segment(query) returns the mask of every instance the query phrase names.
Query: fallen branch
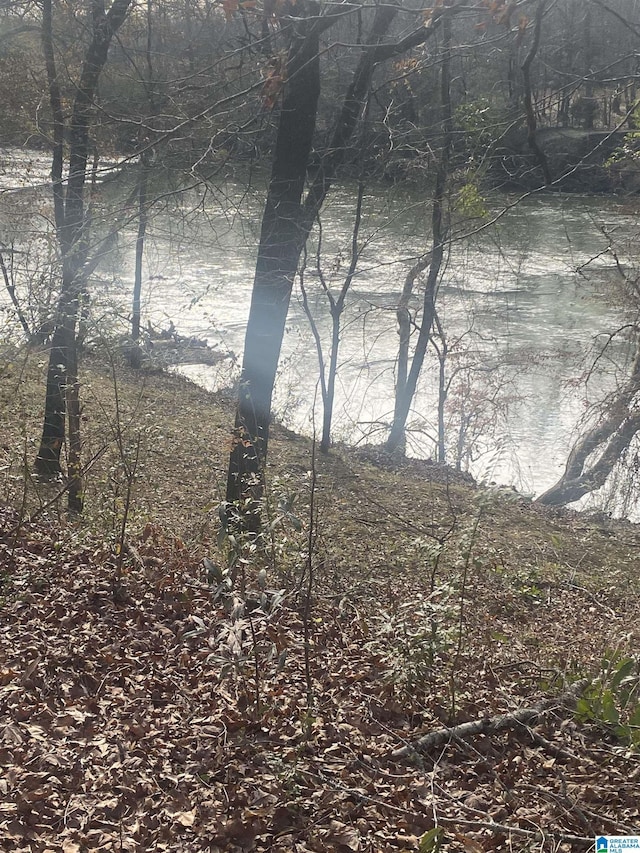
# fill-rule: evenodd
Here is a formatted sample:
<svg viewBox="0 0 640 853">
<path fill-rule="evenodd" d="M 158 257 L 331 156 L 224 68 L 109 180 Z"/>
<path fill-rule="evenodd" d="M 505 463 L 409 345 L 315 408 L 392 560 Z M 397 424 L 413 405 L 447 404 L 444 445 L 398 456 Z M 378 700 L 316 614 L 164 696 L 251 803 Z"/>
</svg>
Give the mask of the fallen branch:
<svg viewBox="0 0 640 853">
<path fill-rule="evenodd" d="M 565 693 L 553 699 L 546 699 L 528 708 L 524 708 L 510 713 L 467 722 L 454 727 L 439 729 L 424 736 L 418 740 L 393 751 L 391 755 L 391 760 L 400 761 L 410 759 L 444 745 L 452 741 L 463 741 L 480 734 L 494 734 L 500 731 L 534 723 L 543 713 L 555 707 L 572 707 L 589 682 L 584 679 L 573 684 Z"/>
<path fill-rule="evenodd" d="M 578 843 L 582 844 L 589 843 L 593 844 L 593 836 L 586 837 L 541 830 L 536 831 L 497 823 L 490 821 L 469 821 L 453 817 L 439 816 L 438 822 L 444 826 L 463 827 L 473 830 L 488 830 L 494 833 L 520 836 L 543 842 L 547 840 L 552 840 L 557 842 Z"/>
</svg>

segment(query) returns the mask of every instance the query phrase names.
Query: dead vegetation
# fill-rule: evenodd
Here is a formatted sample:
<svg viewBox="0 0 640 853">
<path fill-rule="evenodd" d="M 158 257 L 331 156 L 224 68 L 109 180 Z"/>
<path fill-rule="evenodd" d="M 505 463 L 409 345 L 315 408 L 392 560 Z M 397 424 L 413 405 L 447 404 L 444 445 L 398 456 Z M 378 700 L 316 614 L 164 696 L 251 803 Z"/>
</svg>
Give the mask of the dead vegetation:
<svg viewBox="0 0 640 853">
<path fill-rule="evenodd" d="M 269 475 L 269 534 L 261 547 L 219 537 L 217 507 L 222 494 L 231 417 L 229 402 L 165 373 L 135 375 L 99 359 L 87 359 L 83 386 L 86 474 L 86 519 L 69 521 L 54 499 L 61 486 L 24 479 L 38 439 L 42 368 L 33 354 L 5 365 L 0 389 L 2 630 L 0 638 L 0 831 L 7 851 L 434 851 L 589 850 L 596 834 L 631 834 L 638 827 L 638 687 L 640 530 L 634 525 L 532 506 L 513 493 L 484 491 L 425 463 L 403 462 L 341 448 L 314 461 L 310 441 L 276 428 Z M 132 503 L 123 534 L 123 514 L 128 492 Z"/>
</svg>

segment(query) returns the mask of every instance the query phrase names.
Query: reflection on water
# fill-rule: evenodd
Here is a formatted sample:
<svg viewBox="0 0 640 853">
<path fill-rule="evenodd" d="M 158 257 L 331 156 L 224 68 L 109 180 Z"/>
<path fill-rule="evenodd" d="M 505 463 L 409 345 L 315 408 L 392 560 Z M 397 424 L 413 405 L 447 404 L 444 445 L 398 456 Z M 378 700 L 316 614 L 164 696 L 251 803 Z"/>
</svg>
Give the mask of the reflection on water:
<svg viewBox="0 0 640 853">
<path fill-rule="evenodd" d="M 501 221 L 498 228 L 452 246 L 439 292 L 439 314 L 449 342 L 449 376 L 452 380 L 447 414 L 450 451 L 454 459 L 463 420 L 469 424 L 461 436 L 472 456 L 466 459 L 476 477 L 512 483 L 525 492 L 541 492 L 557 478 L 586 407 L 584 386 L 575 383 L 588 367 L 588 356 L 598 335 L 611 333 L 621 323 L 621 312 L 611 297 L 616 274 L 611 258 L 603 254 L 608 242 L 598 226 L 600 200 L 553 197 L 526 201 Z M 391 417 L 397 340 L 395 306 L 410 260 L 422 248 L 421 224 L 429 212 L 412 205 L 409 225 L 401 211 L 407 195 L 388 206 L 389 198 L 376 196 L 377 209 L 361 233 L 362 244 L 371 235 L 363 250 L 344 314 L 334 436 L 350 442 L 382 441 Z M 237 234 L 238 222 L 207 244 L 190 245 L 178 253 L 156 240 L 156 259 L 166 278 L 149 282 L 146 305 L 155 323 L 171 316 L 185 333 L 201 334 L 240 355 L 250 298 L 256 237 L 247 246 L 246 233 Z M 299 294 L 293 294 L 274 406 L 287 425 L 310 432 L 318 372 L 316 353 Z M 338 292 L 348 261 L 354 199 L 345 192 L 337 193 L 322 217 L 322 270 L 328 284 Z M 436 431 L 437 360 L 432 347 L 411 416 L 410 453 L 431 455 Z M 325 341 L 329 339 L 330 323 L 318 275 L 306 274 L 305 281 L 313 311 Z M 212 368 L 188 367 L 183 372 L 212 388 L 230 377 Z M 588 400 L 600 398 L 608 387 L 607 377 L 589 382 Z M 617 213 L 615 203 L 606 202 L 607 223 L 625 224 L 625 214 Z M 259 221 L 259 198 L 249 205 L 246 215 Z M 624 345 L 617 346 L 617 355 L 624 359 Z M 419 307 L 420 287 L 411 308 Z M 575 271 L 591 261 L 580 275 Z"/>
<path fill-rule="evenodd" d="M 629 231 L 632 219 L 615 201 L 559 196 L 534 197 L 513 208 L 494 228 L 452 244 L 439 291 L 439 314 L 448 342 L 447 381 L 451 382 L 446 416 L 451 460 L 459 450 L 477 477 L 512 483 L 526 492 L 541 492 L 558 477 L 588 400 L 601 398 L 612 378 L 591 379 L 586 392 L 579 380 L 589 365 L 588 355 L 599 335 L 608 335 L 621 324 L 622 311 L 615 305 L 615 268 L 602 227 Z M 198 336 L 237 356 L 222 367 L 184 367 L 184 372 L 213 389 L 237 376 L 249 306 L 264 190 L 263 184 L 227 183 L 217 189 L 197 190 L 167 199 L 153 211 L 145 252 L 144 317 L 158 328 L 173 322 L 181 334 Z M 369 195 L 359 241 L 361 254 L 344 314 L 334 432 L 336 438 L 351 442 L 384 440 L 392 409 L 397 337 L 395 307 L 410 261 L 422 250 L 430 214 L 423 200 L 405 189 L 391 192 L 386 187 Z M 318 373 L 316 352 L 297 290 L 292 299 L 275 398 L 276 413 L 289 425 L 310 433 Z M 349 261 L 355 195 L 344 189 L 334 194 L 322 215 L 322 227 L 309 247 L 305 280 L 311 306 L 324 340 L 328 342 L 330 329 L 327 306 L 316 267 L 317 237 L 321 233 L 321 269 L 326 284 L 338 292 Z M 116 258 L 95 277 L 96 315 L 126 315 L 133 270 L 135 219 L 123 226 Z M 410 420 L 410 453 L 431 455 L 436 429 L 438 361 L 432 346 Z M 420 282 L 410 305 L 414 314 L 420 305 Z M 618 344 L 612 354 L 624 360 L 624 344 Z M 504 199 L 492 200 L 496 213 Z"/>
</svg>

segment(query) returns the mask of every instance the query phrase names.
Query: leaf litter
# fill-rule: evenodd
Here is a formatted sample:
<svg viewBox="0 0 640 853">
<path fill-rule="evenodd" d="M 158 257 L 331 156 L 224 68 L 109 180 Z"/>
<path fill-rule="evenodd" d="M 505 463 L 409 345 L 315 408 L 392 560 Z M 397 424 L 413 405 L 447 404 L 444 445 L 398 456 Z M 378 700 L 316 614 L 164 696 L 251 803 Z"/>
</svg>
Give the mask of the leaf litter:
<svg viewBox="0 0 640 853">
<path fill-rule="evenodd" d="M 640 776 L 638 753 L 607 720 L 581 718 L 567 705 L 554 703 L 530 724 L 448 740 L 424 754 L 410 751 L 428 733 L 517 711 L 556 696 L 583 677 L 595 684 L 606 654 L 638 654 L 638 528 L 573 513 L 543 511 L 501 496 L 478 502 L 479 489 L 425 463 L 392 463 L 370 450 L 361 457 L 344 448 L 319 461 L 313 595 L 308 622 L 310 682 L 306 679 L 304 583 L 310 443 L 283 430 L 275 431 L 271 481 L 298 493 L 302 532 L 283 525 L 269 559 L 259 555 L 242 563 L 242 580 L 225 596 L 208 576 L 203 557 L 219 559 L 206 509 L 195 524 L 193 506 L 206 506 L 205 474 L 183 484 L 190 500 L 133 525 L 120 567 L 112 537 L 42 514 L 31 523 L 7 503 L 0 508 L 0 567 L 3 580 L 0 638 L 0 834 L 6 851 L 243 851 L 588 850 L 595 835 L 637 832 Z M 166 494 L 178 494 L 194 448 L 179 412 L 162 427 L 175 456 L 169 465 L 147 461 L 146 479 L 157 490 L 163 468 Z M 171 377 L 146 377 L 146 392 L 189 400 L 184 417 L 202 429 L 193 440 L 202 448 L 213 398 Z M 208 469 L 223 465 L 223 441 Z M 468 536 L 479 511 L 483 515 L 472 542 Z M 392 755 L 408 745 L 410 758 L 400 761 Z"/>
</svg>

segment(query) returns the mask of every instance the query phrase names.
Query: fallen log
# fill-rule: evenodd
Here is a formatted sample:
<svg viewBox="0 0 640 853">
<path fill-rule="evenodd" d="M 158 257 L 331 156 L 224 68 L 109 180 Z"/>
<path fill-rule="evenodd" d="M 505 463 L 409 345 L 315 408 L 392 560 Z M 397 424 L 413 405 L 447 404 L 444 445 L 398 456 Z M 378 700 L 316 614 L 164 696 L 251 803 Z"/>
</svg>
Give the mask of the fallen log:
<svg viewBox="0 0 640 853">
<path fill-rule="evenodd" d="M 510 713 L 467 722 L 456 726 L 436 730 L 392 752 L 390 758 L 395 761 L 405 761 L 425 754 L 452 741 L 465 741 L 479 734 L 488 735 L 507 729 L 513 729 L 536 722 L 541 715 L 552 708 L 572 708 L 589 683 L 586 678 L 576 682 L 566 691 L 558 697 L 543 700 L 527 708 L 523 708 Z"/>
</svg>

